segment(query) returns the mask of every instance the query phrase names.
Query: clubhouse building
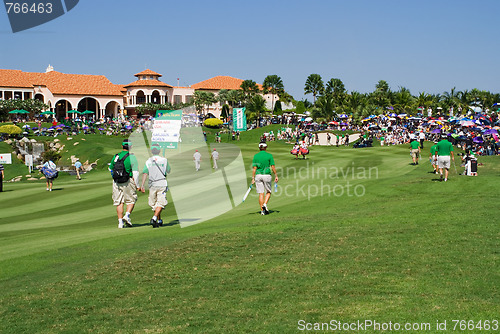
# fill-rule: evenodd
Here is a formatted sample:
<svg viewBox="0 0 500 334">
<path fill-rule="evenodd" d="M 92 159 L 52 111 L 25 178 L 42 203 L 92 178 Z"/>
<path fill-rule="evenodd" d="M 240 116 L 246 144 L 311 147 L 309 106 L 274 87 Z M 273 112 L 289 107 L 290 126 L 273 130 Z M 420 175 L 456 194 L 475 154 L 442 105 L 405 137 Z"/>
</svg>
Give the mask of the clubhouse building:
<svg viewBox="0 0 500 334">
<path fill-rule="evenodd" d="M 189 103 L 193 98 L 194 92 L 198 90 L 212 92 L 216 94 L 222 89 L 239 89 L 243 80 L 227 76 L 219 76 L 185 87 L 172 86 L 160 80 L 161 74 L 148 69 L 134 75 L 136 80 L 126 85 L 113 84 L 104 75 L 67 74 L 55 71 L 50 64 L 45 73 L 31 72 L 24 72 L 20 70 L 0 69 L 0 100 L 17 99 L 37 99 L 48 105 L 50 110 L 54 112 L 57 119 L 75 116 L 67 111 L 76 110 L 82 112 L 88 110 L 94 112 L 96 118 L 115 117 L 124 114 L 134 117 L 141 116 L 136 113 L 135 108 L 144 103 L 153 103 L 157 104 L 170 103 Z M 222 106 L 218 102 L 206 109 L 205 113 L 220 117 Z M 271 94 L 262 95 L 270 108 L 272 98 Z M 274 102 L 279 98 L 275 95 Z"/>
</svg>

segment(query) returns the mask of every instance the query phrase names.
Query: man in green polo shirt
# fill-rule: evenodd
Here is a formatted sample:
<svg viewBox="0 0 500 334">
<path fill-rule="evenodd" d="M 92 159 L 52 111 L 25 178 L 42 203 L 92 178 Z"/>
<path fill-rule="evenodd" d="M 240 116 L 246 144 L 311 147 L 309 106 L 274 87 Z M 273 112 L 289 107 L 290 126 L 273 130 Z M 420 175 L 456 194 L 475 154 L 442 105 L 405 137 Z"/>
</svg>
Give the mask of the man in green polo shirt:
<svg viewBox="0 0 500 334">
<path fill-rule="evenodd" d="M 418 141 L 414 138 L 410 143 L 411 154 L 413 161 L 413 165 L 418 165 L 418 161 L 420 154 L 420 145 Z"/>
<path fill-rule="evenodd" d="M 433 170 L 435 174 L 438 174 L 438 158 L 436 155 L 437 145 L 437 141 L 434 141 L 434 145 L 430 148 L 430 160 L 433 167 Z"/>
<path fill-rule="evenodd" d="M 124 167 L 129 176 L 127 180 L 121 181 L 113 180 L 113 186 L 112 197 L 113 203 L 116 207 L 118 219 L 118 228 L 123 228 L 125 223 L 127 227 L 132 227 L 130 215 L 131 214 L 137 200 L 137 186 L 132 171 L 137 170 L 138 166 L 137 158 L 129 152 L 132 144 L 127 138 L 122 143 L 122 151 L 114 156 L 109 166 L 112 173 L 116 176 L 118 169 L 115 165 L 125 157 L 123 161 Z M 126 207 L 126 212 L 124 216 L 124 204 Z"/>
<path fill-rule="evenodd" d="M 441 141 L 437 145 L 436 149 L 435 156 L 437 156 L 440 175 L 440 180 L 443 181 L 443 169 L 445 169 L 444 181 L 447 181 L 449 172 L 450 164 L 450 155 L 454 162 L 454 149 L 452 144 L 447 140 L 447 136 L 443 135 Z"/>
<path fill-rule="evenodd" d="M 259 196 L 259 203 L 261 210 L 261 215 L 269 214 L 269 211 L 267 207 L 267 204 L 271 196 L 271 169 L 275 176 L 275 182 L 278 183 L 278 178 L 275 166 L 274 158 L 270 153 L 266 152 L 267 146 L 266 142 L 261 142 L 259 145 L 260 152 L 255 155 L 253 159 L 252 165 L 253 169 L 252 176 L 252 184 L 256 184 L 256 189 Z"/>
</svg>

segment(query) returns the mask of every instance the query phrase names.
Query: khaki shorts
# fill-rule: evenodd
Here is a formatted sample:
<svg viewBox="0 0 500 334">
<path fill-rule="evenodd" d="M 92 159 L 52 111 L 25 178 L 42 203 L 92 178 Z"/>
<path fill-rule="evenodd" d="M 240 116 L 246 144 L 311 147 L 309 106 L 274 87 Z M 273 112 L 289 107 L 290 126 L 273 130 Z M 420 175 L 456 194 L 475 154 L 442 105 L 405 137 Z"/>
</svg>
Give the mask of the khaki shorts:
<svg viewBox="0 0 500 334">
<path fill-rule="evenodd" d="M 150 207 L 154 210 L 158 207 L 164 208 L 168 203 L 167 199 L 166 198 L 166 189 L 164 188 L 150 188 L 149 191 L 148 203 Z"/>
<path fill-rule="evenodd" d="M 126 183 L 119 183 L 113 182 L 112 200 L 114 205 L 117 206 L 123 203 L 127 205 L 136 203 L 137 199 L 136 187 L 135 183 L 133 179 L 129 179 Z"/>
<path fill-rule="evenodd" d="M 271 182 L 272 178 L 271 175 L 265 175 L 259 174 L 255 176 L 255 178 L 256 192 L 260 194 L 261 193 L 271 193 Z"/>
<path fill-rule="evenodd" d="M 450 156 L 439 156 L 438 159 L 438 166 L 441 170 L 441 168 L 449 169 L 451 164 L 450 163 Z"/>
<path fill-rule="evenodd" d="M 417 149 L 412 149 L 411 152 L 413 158 L 418 158 L 419 156 L 419 150 Z"/>
</svg>

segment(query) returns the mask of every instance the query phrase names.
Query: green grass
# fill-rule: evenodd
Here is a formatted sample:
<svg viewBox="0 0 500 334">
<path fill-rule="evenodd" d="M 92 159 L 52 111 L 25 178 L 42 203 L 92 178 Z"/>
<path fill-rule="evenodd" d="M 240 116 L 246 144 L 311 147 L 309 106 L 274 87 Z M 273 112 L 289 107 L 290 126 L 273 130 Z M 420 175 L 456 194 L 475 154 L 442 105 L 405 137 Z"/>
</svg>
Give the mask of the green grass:
<svg viewBox="0 0 500 334">
<path fill-rule="evenodd" d="M 279 192 L 270 199 L 270 216 L 260 216 L 255 192 L 245 203 L 210 221 L 182 229 L 176 224 L 158 229 L 147 226 L 151 214 L 146 195 L 141 194 L 133 216 L 134 229 L 117 230 L 116 213 L 111 202 L 111 180 L 104 168 L 86 174 L 81 182 L 64 175 L 55 181 L 55 191 L 48 193 L 42 181 L 4 184 L 0 212 L 0 329 L 4 333 L 297 333 L 299 320 L 314 322 L 373 320 L 380 322 L 430 322 L 434 333 L 436 321 L 448 320 L 448 330 L 453 319 L 478 320 L 499 319 L 499 229 L 497 203 L 500 169 L 498 157 L 483 157 L 478 177 L 457 176 L 452 166 L 450 182 L 438 182 L 427 161 L 412 167 L 407 146 L 356 149 L 312 146 L 309 160 L 294 160 L 288 144 L 271 142 L 268 149 L 274 156 L 280 172 Z M 86 137 L 75 149 L 83 155 L 89 146 L 89 161 L 98 155 L 107 162 L 120 144 L 113 139 L 102 141 Z M 242 134 L 240 143 L 246 166 L 250 163 L 263 128 Z M 172 205 L 168 204 L 164 219 L 172 223 L 177 219 Z M 348 186 L 361 196 L 347 194 Z M 337 193 L 327 195 L 328 186 Z"/>
</svg>

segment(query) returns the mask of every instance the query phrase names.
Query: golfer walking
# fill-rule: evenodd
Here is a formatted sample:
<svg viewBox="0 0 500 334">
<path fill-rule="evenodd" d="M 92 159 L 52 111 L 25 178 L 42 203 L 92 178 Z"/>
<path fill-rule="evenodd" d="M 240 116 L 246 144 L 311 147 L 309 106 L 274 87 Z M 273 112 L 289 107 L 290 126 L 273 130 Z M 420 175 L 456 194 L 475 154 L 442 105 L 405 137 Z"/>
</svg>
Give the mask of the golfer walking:
<svg viewBox="0 0 500 334">
<path fill-rule="evenodd" d="M 213 169 L 218 169 L 218 167 L 217 162 L 219 158 L 219 154 L 214 147 L 212 154 L 211 152 L 211 158 L 213 161 Z"/>
<path fill-rule="evenodd" d="M 447 140 L 447 136 L 443 135 L 441 141 L 437 145 L 435 155 L 438 160 L 438 164 L 440 175 L 440 180 L 443 181 L 443 169 L 445 170 L 444 181 L 446 182 L 448 179 L 449 169 L 451 164 L 450 161 L 450 156 L 454 162 L 454 149 L 452 143 Z"/>
<path fill-rule="evenodd" d="M 271 175 L 271 169 L 275 176 L 274 182 L 278 183 L 278 178 L 273 157 L 270 153 L 266 152 L 267 147 L 266 143 L 261 142 L 259 145 L 260 152 L 254 156 L 252 164 L 253 169 L 252 176 L 252 184 L 256 184 L 256 189 L 259 196 L 259 203 L 261 210 L 261 215 L 265 215 L 269 214 L 267 204 L 271 196 L 271 190 L 272 192 L 271 183 L 272 180 Z"/>
<path fill-rule="evenodd" d="M 161 218 L 161 213 L 162 211 L 168 203 L 166 196 L 167 183 L 166 176 L 171 170 L 167 158 L 159 156 L 161 146 L 153 144 L 151 150 L 153 156 L 148 159 L 145 164 L 143 170 L 142 183 L 140 187 L 140 191 L 145 192 L 144 184 L 147 178 L 148 180 L 149 192 L 148 203 L 154 212 L 154 214 L 150 222 L 154 229 L 164 224 Z"/>
<path fill-rule="evenodd" d="M 193 159 L 195 163 L 195 167 L 196 171 L 199 171 L 201 166 L 201 153 L 196 149 L 195 153 L 193 155 Z"/>
<path fill-rule="evenodd" d="M 414 138 L 410 143 L 411 154 L 413 161 L 413 165 L 418 165 L 418 161 L 420 153 L 420 145 L 418 141 Z"/>
<path fill-rule="evenodd" d="M 76 158 L 76 160 L 75 164 L 74 164 L 77 176 L 75 177 L 79 180 L 81 180 L 80 171 L 81 173 L 82 168 L 82 164 L 79 160 L 79 158 Z"/>
<path fill-rule="evenodd" d="M 138 163 L 136 157 L 129 152 L 132 144 L 128 139 L 124 139 L 122 145 L 123 151 L 114 156 L 109 167 L 114 177 L 112 192 L 112 197 L 113 203 L 116 208 L 118 219 L 118 228 L 123 228 L 125 223 L 128 227 L 132 227 L 130 215 L 134 208 L 137 198 L 137 188 L 136 183 L 133 178 L 133 170 L 137 168 Z M 123 173 L 125 175 L 124 180 L 116 180 L 115 175 Z M 124 216 L 124 204 L 126 207 L 126 211 Z"/>
</svg>

